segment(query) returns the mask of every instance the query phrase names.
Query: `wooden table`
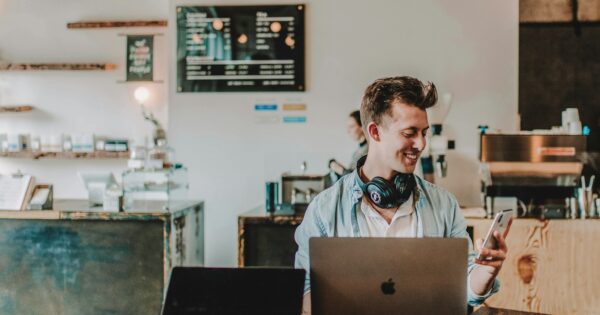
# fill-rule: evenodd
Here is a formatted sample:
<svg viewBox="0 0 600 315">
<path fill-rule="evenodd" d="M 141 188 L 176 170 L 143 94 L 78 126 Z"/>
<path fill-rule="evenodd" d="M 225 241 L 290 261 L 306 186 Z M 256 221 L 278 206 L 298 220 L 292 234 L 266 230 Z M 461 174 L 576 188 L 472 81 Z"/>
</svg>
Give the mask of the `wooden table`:
<svg viewBox="0 0 600 315">
<path fill-rule="evenodd" d="M 102 212 L 88 206 L 87 200 L 55 200 L 54 210 L 38 211 L 0 211 L 0 310 L 0 314 L 156 314 L 160 312 L 163 295 L 171 267 L 179 265 L 203 265 L 204 259 L 203 202 L 181 202 L 170 212 L 159 210 L 124 212 Z"/>
</svg>

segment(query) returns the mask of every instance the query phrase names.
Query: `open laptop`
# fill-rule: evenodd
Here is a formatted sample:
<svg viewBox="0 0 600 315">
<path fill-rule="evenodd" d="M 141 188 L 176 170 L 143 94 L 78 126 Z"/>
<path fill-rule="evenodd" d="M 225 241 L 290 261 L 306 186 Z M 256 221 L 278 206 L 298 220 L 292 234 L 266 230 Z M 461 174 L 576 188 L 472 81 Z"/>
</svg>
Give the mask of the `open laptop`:
<svg viewBox="0 0 600 315">
<path fill-rule="evenodd" d="M 297 315 L 301 314 L 305 271 L 300 269 L 284 268 L 213 268 L 191 267 L 174 267 L 172 271 L 168 288 L 162 311 L 162 315 L 185 315 L 208 314 L 212 315 L 255 314 L 284 314 Z"/>
<path fill-rule="evenodd" d="M 311 289 L 312 315 L 351 314 L 467 314 L 467 278 L 468 240 L 461 238 L 310 238 Z"/>
</svg>

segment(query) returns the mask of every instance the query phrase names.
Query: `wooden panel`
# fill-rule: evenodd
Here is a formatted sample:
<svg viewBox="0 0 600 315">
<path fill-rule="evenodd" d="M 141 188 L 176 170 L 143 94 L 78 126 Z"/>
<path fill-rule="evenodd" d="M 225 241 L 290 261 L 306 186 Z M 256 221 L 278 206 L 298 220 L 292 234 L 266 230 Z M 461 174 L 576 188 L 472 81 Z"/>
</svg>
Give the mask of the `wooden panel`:
<svg viewBox="0 0 600 315">
<path fill-rule="evenodd" d="M 487 305 L 494 307 L 554 314 L 600 314 L 600 300 L 596 297 L 600 291 L 600 243 L 600 220 L 563 220 L 543 221 L 524 219 L 514 220 L 508 239 L 509 253 L 499 277 L 501 284 L 501 291 L 486 301 Z M 474 234 L 476 238 L 483 238 L 492 220 L 469 219 L 468 224 L 474 226 Z"/>
<path fill-rule="evenodd" d="M 72 70 L 79 71 L 102 70 L 100 71 L 109 70 L 113 70 L 117 67 L 115 64 L 97 63 L 84 64 L 62 63 L 40 63 L 34 64 L 4 63 L 0 63 L 0 71 L 29 71 L 52 70 Z"/>
<path fill-rule="evenodd" d="M 238 218 L 238 266 L 242 267 L 247 266 L 286 266 L 290 267 L 294 265 L 294 259 L 297 248 L 294 238 L 294 233 L 296 228 L 302 221 L 302 215 L 277 215 L 271 216 L 267 214 L 264 209 L 260 208 L 244 214 Z"/>
<path fill-rule="evenodd" d="M 519 11 L 520 15 L 519 18 L 520 22 L 567 22 L 572 21 L 572 15 L 571 0 L 519 0 Z"/>
<path fill-rule="evenodd" d="M 0 113 L 13 112 L 25 112 L 33 110 L 33 107 L 28 105 L 17 105 L 13 106 L 0 106 Z"/>
<path fill-rule="evenodd" d="M 2 289 L 0 293 L 0 313 L 9 315 L 16 314 L 159 314 L 163 290 L 163 225 L 161 221 L 129 222 L 22 220 L 0 220 L 0 278 Z"/>
<path fill-rule="evenodd" d="M 140 20 L 136 21 L 91 21 L 73 22 L 67 24 L 67 28 L 71 29 L 92 28 L 106 28 L 129 27 L 163 27 L 167 26 L 167 20 Z"/>
<path fill-rule="evenodd" d="M 592 22 L 600 21 L 600 0 L 578 0 L 578 20 L 583 21 L 594 21 Z"/>
</svg>

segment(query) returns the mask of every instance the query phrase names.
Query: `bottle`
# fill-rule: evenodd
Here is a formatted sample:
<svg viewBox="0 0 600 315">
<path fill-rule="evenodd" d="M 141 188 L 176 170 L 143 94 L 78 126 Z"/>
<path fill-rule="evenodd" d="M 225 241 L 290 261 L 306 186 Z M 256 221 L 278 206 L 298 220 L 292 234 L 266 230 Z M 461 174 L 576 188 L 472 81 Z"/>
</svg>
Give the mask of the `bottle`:
<svg viewBox="0 0 600 315">
<path fill-rule="evenodd" d="M 157 169 L 170 168 L 172 162 L 174 158 L 174 150 L 167 145 L 166 139 L 158 139 L 155 147 L 150 150 L 148 154 L 148 158 L 147 167 L 153 169 Z"/>
</svg>

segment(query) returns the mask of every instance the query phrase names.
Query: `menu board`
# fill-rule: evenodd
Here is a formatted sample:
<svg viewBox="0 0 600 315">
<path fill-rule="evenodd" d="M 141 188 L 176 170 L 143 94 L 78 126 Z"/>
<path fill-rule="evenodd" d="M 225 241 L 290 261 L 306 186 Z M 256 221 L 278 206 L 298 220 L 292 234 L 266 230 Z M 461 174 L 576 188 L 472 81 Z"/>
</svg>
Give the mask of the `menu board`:
<svg viewBox="0 0 600 315">
<path fill-rule="evenodd" d="M 177 6 L 177 92 L 234 92 L 269 91 L 305 91 L 304 20 L 305 5 L 271 5 L 267 6 Z"/>
</svg>

